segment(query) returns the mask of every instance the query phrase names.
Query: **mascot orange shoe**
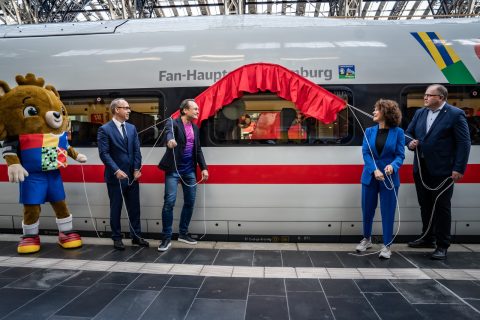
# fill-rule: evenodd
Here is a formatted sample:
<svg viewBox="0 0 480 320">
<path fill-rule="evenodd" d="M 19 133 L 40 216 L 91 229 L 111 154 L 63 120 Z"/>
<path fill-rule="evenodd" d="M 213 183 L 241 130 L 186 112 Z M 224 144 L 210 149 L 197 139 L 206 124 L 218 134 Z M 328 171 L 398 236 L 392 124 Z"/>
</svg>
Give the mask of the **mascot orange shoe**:
<svg viewBox="0 0 480 320">
<path fill-rule="evenodd" d="M 39 225 L 40 205 L 46 202 L 50 202 L 54 210 L 59 231 L 58 244 L 67 249 L 82 247 L 82 241 L 80 235 L 73 231 L 72 217 L 66 205 L 64 188 L 59 169 L 67 166 L 67 155 L 79 162 L 83 163 L 87 161 L 86 156 L 77 152 L 68 144 L 67 133 L 69 126 L 69 121 L 66 108 L 61 101 L 57 90 L 52 86 L 44 86 L 44 78 L 37 78 L 32 74 L 28 74 L 24 77 L 19 75 L 15 78 L 18 86 L 11 89 L 5 81 L 0 81 L 0 140 L 4 140 L 3 156 L 7 163 L 9 181 L 19 183 L 20 195 L 20 201 L 24 206 L 22 226 L 23 234 L 17 248 L 18 253 L 25 254 L 38 252 L 40 248 Z"/>
</svg>

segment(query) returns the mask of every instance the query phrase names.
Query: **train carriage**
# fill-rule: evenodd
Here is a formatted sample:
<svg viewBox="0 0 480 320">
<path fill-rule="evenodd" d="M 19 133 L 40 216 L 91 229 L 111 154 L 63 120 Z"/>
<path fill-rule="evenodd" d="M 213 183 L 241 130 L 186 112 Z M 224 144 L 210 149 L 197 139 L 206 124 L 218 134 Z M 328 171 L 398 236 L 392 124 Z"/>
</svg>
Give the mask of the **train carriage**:
<svg viewBox="0 0 480 320">
<path fill-rule="evenodd" d="M 99 126 L 111 119 L 108 104 L 116 97 L 126 98 L 133 110 L 130 121 L 136 125 L 140 135 L 143 159 L 141 194 L 143 230 L 157 238 L 161 230 L 161 215 L 164 176 L 156 166 L 164 152 L 161 136 L 163 126 L 177 109 L 181 100 L 195 97 L 230 72 L 245 65 L 262 62 L 280 65 L 330 91 L 364 112 L 371 113 L 375 101 L 382 97 L 400 102 L 406 126 L 417 108 L 423 106 L 423 92 L 429 83 L 443 83 L 450 91 L 448 102 L 466 111 L 473 146 L 465 178 L 455 186 L 452 208 L 452 234 L 463 241 L 476 241 L 480 232 L 479 210 L 480 164 L 480 19 L 403 21 L 370 21 L 319 19 L 302 17 L 243 15 L 94 22 L 44 25 L 0 26 L 0 79 L 12 84 L 16 74 L 34 73 L 56 86 L 69 113 L 72 125 L 71 144 L 89 157 L 86 165 L 71 163 L 63 173 L 68 202 L 78 230 L 107 234 L 109 230 L 109 203 L 103 177 L 103 168 L 96 146 L 96 132 Z M 347 241 L 361 234 L 360 177 L 363 164 L 361 153 L 362 127 L 372 126 L 372 120 L 360 112 L 346 109 L 339 112 L 334 122 L 326 124 L 302 114 L 293 103 L 267 91 L 246 94 L 227 105 L 201 124 L 201 137 L 211 179 L 200 187 L 190 231 L 214 239 L 254 241 Z M 406 160 L 401 172 L 402 184 L 399 195 L 399 211 L 396 218 L 400 236 L 417 235 L 421 230 L 420 216 L 412 174 L 413 153 L 406 151 Z M 4 232 L 19 232 L 21 228 L 21 208 L 17 202 L 18 186 L 7 182 L 6 166 L 0 163 L 0 229 Z M 40 228 L 45 232 L 57 229 L 50 207 L 46 204 L 44 211 Z M 380 215 L 376 216 L 374 232 L 381 234 Z M 178 221 L 181 202 L 177 203 L 175 217 Z"/>
</svg>

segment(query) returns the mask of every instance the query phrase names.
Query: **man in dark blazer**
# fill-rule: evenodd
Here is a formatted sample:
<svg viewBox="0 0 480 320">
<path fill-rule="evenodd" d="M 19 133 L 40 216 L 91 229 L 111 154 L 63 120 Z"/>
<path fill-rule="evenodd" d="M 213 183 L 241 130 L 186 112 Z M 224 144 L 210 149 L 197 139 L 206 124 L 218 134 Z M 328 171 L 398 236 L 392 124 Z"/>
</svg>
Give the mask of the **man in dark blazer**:
<svg viewBox="0 0 480 320">
<path fill-rule="evenodd" d="M 196 194 L 196 173 L 197 165 L 200 166 L 202 178 L 205 182 L 208 178 L 208 171 L 200 143 L 199 134 L 199 129 L 192 121 L 198 118 L 199 112 L 199 108 L 193 99 L 185 99 L 180 106 L 180 117 L 174 120 L 170 118 L 165 125 L 165 130 L 167 145 L 167 150 L 159 164 L 159 168 L 165 171 L 165 184 L 164 205 L 162 211 L 162 227 L 163 239 L 157 250 L 162 252 L 168 250 L 171 244 L 173 217 L 173 209 L 175 204 L 177 192 L 177 186 L 180 181 L 182 186 L 184 197 L 184 202 L 181 214 L 179 226 L 179 235 L 178 240 L 185 243 L 193 245 L 197 243 L 188 233 L 188 228 L 193 212 Z"/>
<path fill-rule="evenodd" d="M 100 158 L 105 165 L 104 178 L 107 185 L 108 194 L 110 199 L 110 222 L 112 233 L 112 237 L 114 244 L 114 248 L 118 250 L 125 250 L 122 240 L 120 219 L 123 201 L 125 201 L 129 221 L 132 243 L 144 247 L 148 247 L 149 243 L 141 237 L 139 186 L 138 180 L 140 177 L 141 159 L 140 144 L 135 126 L 125 121 L 129 119 L 131 109 L 126 100 L 120 98 L 112 100 L 110 107 L 113 116 L 111 121 L 100 127 L 97 134 L 98 146 Z"/>
<path fill-rule="evenodd" d="M 453 193 L 453 182 L 459 181 L 463 176 L 467 165 L 471 144 L 466 117 L 463 111 L 446 103 L 448 92 L 444 86 L 437 84 L 428 86 L 424 95 L 424 108 L 417 110 L 406 132 L 407 137 L 406 142 L 408 148 L 412 151 L 416 149 L 414 161 L 414 177 L 418 200 L 420 205 L 423 228 L 422 229 L 423 238 L 408 243 L 409 247 L 422 248 L 436 248 L 431 257 L 432 259 L 443 260 L 447 255 L 447 250 L 450 245 L 451 217 L 451 200 Z M 444 180 L 448 181 L 438 190 L 428 190 L 435 189 Z M 435 201 L 436 203 L 431 225 L 429 226 Z"/>
</svg>

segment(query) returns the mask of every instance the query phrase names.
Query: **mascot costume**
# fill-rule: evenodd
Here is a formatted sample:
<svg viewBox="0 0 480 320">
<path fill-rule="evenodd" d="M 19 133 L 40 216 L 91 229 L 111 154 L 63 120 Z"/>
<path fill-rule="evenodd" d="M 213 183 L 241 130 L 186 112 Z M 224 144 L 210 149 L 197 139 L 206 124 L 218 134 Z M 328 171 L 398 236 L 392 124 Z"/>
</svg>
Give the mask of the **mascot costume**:
<svg viewBox="0 0 480 320">
<path fill-rule="evenodd" d="M 66 109 L 62 102 L 56 89 L 51 85 L 44 86 L 44 78 L 37 78 L 32 74 L 28 74 L 24 77 L 19 75 L 15 78 L 18 86 L 11 89 L 6 82 L 0 80 L 0 141 L 3 140 L 3 156 L 7 163 L 9 181 L 19 183 L 20 195 L 20 202 L 24 207 L 23 222 L 22 220 L 23 234 L 16 251 L 23 254 L 40 251 L 39 220 L 41 205 L 47 201 L 51 203 L 56 216 L 56 221 L 59 231 L 58 244 L 67 249 L 81 247 L 82 243 L 80 235 L 73 230 L 72 217 L 68 210 L 65 200 L 65 194 L 59 168 L 67 167 L 67 155 L 79 162 L 83 163 L 87 161 L 86 156 L 77 152 L 68 144 L 67 133 L 70 124 Z"/>
</svg>

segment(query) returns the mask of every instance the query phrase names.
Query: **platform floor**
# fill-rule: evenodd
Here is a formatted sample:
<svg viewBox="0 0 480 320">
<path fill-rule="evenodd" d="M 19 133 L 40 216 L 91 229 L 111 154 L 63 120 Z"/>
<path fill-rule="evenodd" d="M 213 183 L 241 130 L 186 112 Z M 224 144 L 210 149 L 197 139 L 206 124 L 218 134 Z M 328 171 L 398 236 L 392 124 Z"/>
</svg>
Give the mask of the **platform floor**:
<svg viewBox="0 0 480 320">
<path fill-rule="evenodd" d="M 411 250 L 404 244 L 394 245 L 392 259 L 380 260 L 376 254 L 362 257 L 352 255 L 355 244 L 281 244 L 202 242 L 194 246 L 174 242 L 173 248 L 163 254 L 157 251 L 158 241 L 150 240 L 151 248 L 132 247 L 129 240 L 123 240 L 127 247 L 125 251 L 115 251 L 109 239 L 84 238 L 84 247 L 73 250 L 63 250 L 55 244 L 56 237 L 42 236 L 42 250 L 37 254 L 22 256 L 16 254 L 17 235 L 0 235 L 0 319 L 49 319 L 53 320 L 108 319 L 229 319 L 429 319 L 480 319 L 480 244 L 456 244 L 452 246 L 445 261 L 433 261 L 428 258 L 429 250 Z M 379 245 L 369 251 L 379 250 Z"/>
</svg>

